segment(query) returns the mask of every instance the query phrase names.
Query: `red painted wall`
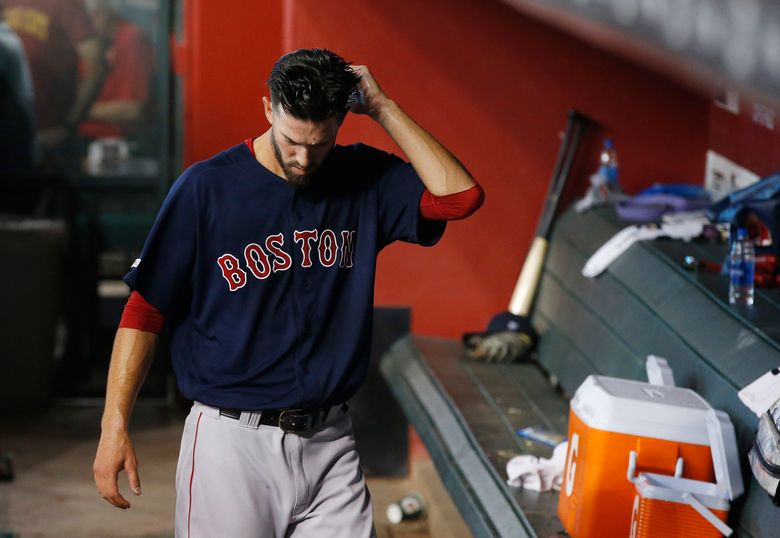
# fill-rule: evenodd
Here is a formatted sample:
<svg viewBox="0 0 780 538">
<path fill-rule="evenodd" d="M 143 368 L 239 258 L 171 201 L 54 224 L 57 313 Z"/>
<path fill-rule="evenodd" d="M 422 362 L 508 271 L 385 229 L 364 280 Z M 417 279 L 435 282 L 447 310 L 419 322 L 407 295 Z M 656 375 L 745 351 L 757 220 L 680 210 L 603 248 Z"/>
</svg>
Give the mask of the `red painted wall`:
<svg viewBox="0 0 780 538">
<path fill-rule="evenodd" d="M 282 0 L 232 0 L 228 3 L 209 0 L 185 0 L 183 12 L 184 38 L 174 48 L 174 71 L 184 79 L 184 164 L 188 165 L 208 157 L 253 135 L 264 131 L 266 127 L 261 98 L 265 89 L 265 81 L 274 63 L 282 53 Z"/>
<path fill-rule="evenodd" d="M 352 61 L 369 65 L 382 87 L 416 119 L 450 148 L 485 186 L 487 197 L 483 210 L 467 221 L 452 223 L 440 244 L 432 249 L 395 244 L 380 256 L 376 304 L 412 305 L 414 332 L 458 337 L 465 330 L 482 328 L 493 313 L 505 309 L 534 230 L 556 155 L 567 109 L 574 106 L 606 126 L 601 134 L 614 137 L 622 164 L 623 183 L 630 191 L 653 181 L 701 181 L 707 140 L 708 102 L 662 77 L 591 47 L 522 15 L 502 3 L 477 0 L 375 1 L 344 0 L 324 3 L 314 0 L 285 0 L 285 48 L 321 46 L 334 49 Z M 348 118 L 340 136 L 343 143 L 358 139 L 385 148 L 394 149 L 382 131 L 365 118 Z M 592 144 L 588 161 L 574 172 L 580 192 L 585 188 L 587 173 L 595 167 L 596 147 Z"/>
<path fill-rule="evenodd" d="M 764 100 L 757 100 L 747 95 L 740 95 L 740 112 L 736 114 L 711 104 L 709 130 L 709 147 L 762 177 L 780 170 L 780 105 Z M 770 130 L 767 126 L 754 122 L 754 108 L 757 105 L 764 108 L 767 113 L 774 115 L 774 128 Z"/>
</svg>

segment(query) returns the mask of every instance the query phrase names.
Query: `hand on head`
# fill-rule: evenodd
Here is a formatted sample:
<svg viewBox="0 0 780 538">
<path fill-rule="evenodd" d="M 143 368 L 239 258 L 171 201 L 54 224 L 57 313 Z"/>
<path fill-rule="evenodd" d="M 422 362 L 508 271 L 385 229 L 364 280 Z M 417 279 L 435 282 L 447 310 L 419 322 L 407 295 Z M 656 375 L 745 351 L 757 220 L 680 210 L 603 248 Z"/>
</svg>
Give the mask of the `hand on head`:
<svg viewBox="0 0 780 538">
<path fill-rule="evenodd" d="M 359 98 L 350 101 L 350 111 L 359 114 L 366 114 L 375 117 L 384 105 L 387 99 L 387 97 L 379 86 L 367 67 L 363 65 L 352 65 L 351 68 L 360 78 L 359 89 Z"/>
</svg>

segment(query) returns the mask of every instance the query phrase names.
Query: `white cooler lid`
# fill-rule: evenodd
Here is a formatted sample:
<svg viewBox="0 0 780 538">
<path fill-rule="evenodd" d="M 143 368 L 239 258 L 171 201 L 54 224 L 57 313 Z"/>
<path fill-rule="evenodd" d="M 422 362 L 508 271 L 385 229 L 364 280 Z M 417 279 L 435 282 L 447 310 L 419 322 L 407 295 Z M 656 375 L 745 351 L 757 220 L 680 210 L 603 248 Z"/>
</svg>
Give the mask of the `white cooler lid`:
<svg viewBox="0 0 780 538">
<path fill-rule="evenodd" d="M 704 399 L 692 390 L 678 387 L 653 385 L 649 383 L 610 377 L 590 375 L 580 386 L 571 402 L 571 409 L 588 427 L 606 431 L 708 446 L 707 414 L 711 407 Z"/>
</svg>

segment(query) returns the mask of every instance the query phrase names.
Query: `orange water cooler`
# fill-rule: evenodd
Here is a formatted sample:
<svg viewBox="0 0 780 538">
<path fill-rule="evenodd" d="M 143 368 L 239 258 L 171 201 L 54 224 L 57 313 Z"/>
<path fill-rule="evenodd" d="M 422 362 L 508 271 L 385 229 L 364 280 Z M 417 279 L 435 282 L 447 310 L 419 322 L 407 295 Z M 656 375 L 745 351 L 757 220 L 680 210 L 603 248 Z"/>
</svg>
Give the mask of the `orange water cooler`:
<svg viewBox="0 0 780 538">
<path fill-rule="evenodd" d="M 715 474 L 707 424 L 710 405 L 694 391 L 682 388 L 600 376 L 589 376 L 579 388 L 571 402 L 569 422 L 569 443 L 563 482 L 559 499 L 558 514 L 568 533 L 574 538 L 630 536 L 633 508 L 637 490 L 635 483 L 627 479 L 626 469 L 633 451 L 634 465 L 632 472 L 681 478 L 709 483 L 714 482 Z"/>
</svg>

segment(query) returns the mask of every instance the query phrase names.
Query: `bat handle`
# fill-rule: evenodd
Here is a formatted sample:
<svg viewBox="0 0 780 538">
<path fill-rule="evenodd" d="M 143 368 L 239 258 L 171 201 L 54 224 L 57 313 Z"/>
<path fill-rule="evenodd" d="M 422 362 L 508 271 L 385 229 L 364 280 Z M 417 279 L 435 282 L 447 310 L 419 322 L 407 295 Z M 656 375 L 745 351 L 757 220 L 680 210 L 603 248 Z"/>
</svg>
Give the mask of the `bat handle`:
<svg viewBox="0 0 780 538">
<path fill-rule="evenodd" d="M 534 297 L 541 275 L 548 247 L 548 241 L 542 237 L 536 237 L 533 242 L 525 261 L 510 301 L 509 307 L 509 311 L 514 314 L 523 317 L 527 317 L 530 312 L 533 303 Z"/>
</svg>

